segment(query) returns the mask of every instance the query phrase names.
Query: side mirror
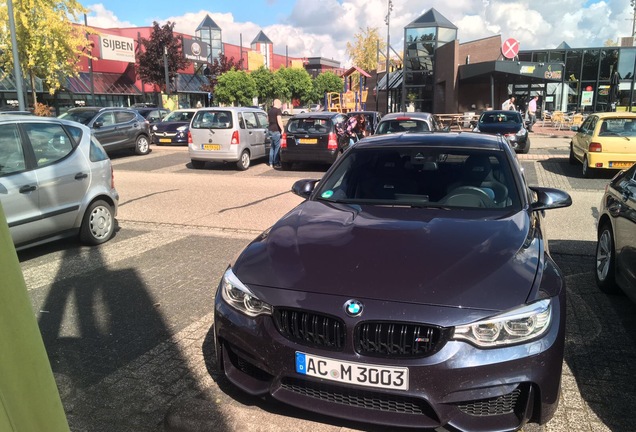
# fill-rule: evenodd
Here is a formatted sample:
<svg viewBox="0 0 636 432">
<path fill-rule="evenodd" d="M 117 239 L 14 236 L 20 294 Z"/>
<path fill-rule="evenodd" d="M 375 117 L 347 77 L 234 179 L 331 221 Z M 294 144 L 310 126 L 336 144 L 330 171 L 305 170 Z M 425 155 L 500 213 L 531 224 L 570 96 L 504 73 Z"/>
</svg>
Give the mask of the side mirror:
<svg viewBox="0 0 636 432">
<path fill-rule="evenodd" d="M 309 198 L 319 180 L 315 179 L 303 179 L 295 182 L 292 187 L 291 191 L 295 194 L 303 198 Z"/>
<path fill-rule="evenodd" d="M 97 121 L 93 123 L 93 127 L 97 129 L 101 128 L 103 125 L 103 121 Z"/>
<path fill-rule="evenodd" d="M 562 190 L 553 188 L 539 187 L 533 186 L 529 188 L 537 194 L 537 200 L 531 204 L 531 210 L 534 211 L 567 207 L 572 204 L 572 200 L 569 194 Z"/>
<path fill-rule="evenodd" d="M 578 132 L 580 130 L 579 126 L 573 126 L 569 129 L 572 131 Z"/>
</svg>

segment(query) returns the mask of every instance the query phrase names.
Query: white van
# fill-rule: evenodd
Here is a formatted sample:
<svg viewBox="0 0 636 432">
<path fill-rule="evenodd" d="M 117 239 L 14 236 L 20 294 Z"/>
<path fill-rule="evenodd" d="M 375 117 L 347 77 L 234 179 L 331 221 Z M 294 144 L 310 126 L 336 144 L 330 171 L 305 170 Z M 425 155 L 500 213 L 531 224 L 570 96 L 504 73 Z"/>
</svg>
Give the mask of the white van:
<svg viewBox="0 0 636 432">
<path fill-rule="evenodd" d="M 191 120 L 188 138 L 188 146 L 189 154 L 193 168 L 198 169 L 204 168 L 206 161 L 221 162 L 235 162 L 239 170 L 245 170 L 249 168 L 252 159 L 268 157 L 270 144 L 267 114 L 261 109 L 245 107 L 215 107 L 200 109 Z"/>
</svg>

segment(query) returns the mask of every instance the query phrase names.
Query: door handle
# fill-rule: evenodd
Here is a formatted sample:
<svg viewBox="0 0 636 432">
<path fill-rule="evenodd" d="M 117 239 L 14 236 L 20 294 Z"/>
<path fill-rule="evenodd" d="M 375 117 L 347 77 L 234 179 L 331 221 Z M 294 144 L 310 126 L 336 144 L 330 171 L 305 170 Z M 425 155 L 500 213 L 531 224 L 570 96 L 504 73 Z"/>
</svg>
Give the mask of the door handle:
<svg viewBox="0 0 636 432">
<path fill-rule="evenodd" d="M 36 190 L 36 186 L 34 185 L 26 185 L 21 187 L 20 186 L 19 192 L 22 193 L 26 193 L 31 192 Z"/>
<path fill-rule="evenodd" d="M 77 173 L 74 178 L 77 180 L 80 180 L 88 177 L 88 174 L 84 173 Z"/>
</svg>

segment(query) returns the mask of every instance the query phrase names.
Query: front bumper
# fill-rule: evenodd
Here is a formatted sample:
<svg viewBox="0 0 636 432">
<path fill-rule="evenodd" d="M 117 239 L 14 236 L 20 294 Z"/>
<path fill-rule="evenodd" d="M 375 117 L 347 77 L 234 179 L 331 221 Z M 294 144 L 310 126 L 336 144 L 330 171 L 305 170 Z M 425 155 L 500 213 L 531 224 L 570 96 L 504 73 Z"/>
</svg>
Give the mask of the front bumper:
<svg viewBox="0 0 636 432">
<path fill-rule="evenodd" d="M 188 141 L 187 132 L 186 134 L 180 133 L 151 133 L 151 143 L 158 145 L 176 145 L 174 144 L 183 145 L 187 145 Z"/>
<path fill-rule="evenodd" d="M 353 328 L 357 322 L 352 318 L 346 322 L 346 341 L 343 350 L 332 350 L 299 344 L 286 338 L 279 333 L 271 316 L 248 317 L 231 308 L 218 295 L 215 304 L 215 340 L 218 346 L 217 357 L 228 379 L 239 388 L 252 395 L 270 395 L 281 402 L 311 411 L 346 419 L 391 426 L 434 428 L 447 425 L 466 431 L 515 431 L 529 421 L 546 423 L 557 409 L 564 346 L 565 302 L 564 289 L 561 296 L 553 299 L 553 320 L 550 329 L 542 338 L 525 344 L 495 349 L 480 349 L 464 342 L 451 340 L 431 356 L 420 358 L 405 358 L 369 357 L 358 354 L 355 349 Z M 409 367 L 409 388 L 405 391 L 364 387 L 297 374 L 295 368 L 296 351 L 348 362 L 367 363 L 391 367 Z M 386 318 L 387 302 L 365 300 L 365 320 L 380 320 Z M 405 312 L 402 316 L 439 316 L 439 308 L 414 305 L 400 305 Z M 278 307 L 296 307 L 304 301 L 298 293 L 286 291 L 279 299 L 285 298 L 285 304 Z M 344 305 L 345 298 L 323 298 L 313 304 Z"/>
</svg>

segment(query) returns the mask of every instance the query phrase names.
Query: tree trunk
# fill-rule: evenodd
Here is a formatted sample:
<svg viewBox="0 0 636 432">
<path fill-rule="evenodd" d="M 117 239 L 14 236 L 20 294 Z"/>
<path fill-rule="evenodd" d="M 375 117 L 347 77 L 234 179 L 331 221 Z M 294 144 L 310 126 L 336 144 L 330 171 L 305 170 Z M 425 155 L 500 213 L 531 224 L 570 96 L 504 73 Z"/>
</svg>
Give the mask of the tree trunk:
<svg viewBox="0 0 636 432">
<path fill-rule="evenodd" d="M 33 108 L 35 109 L 37 102 L 36 85 L 35 76 L 32 71 L 30 74 L 31 85 L 33 100 Z"/>
</svg>

